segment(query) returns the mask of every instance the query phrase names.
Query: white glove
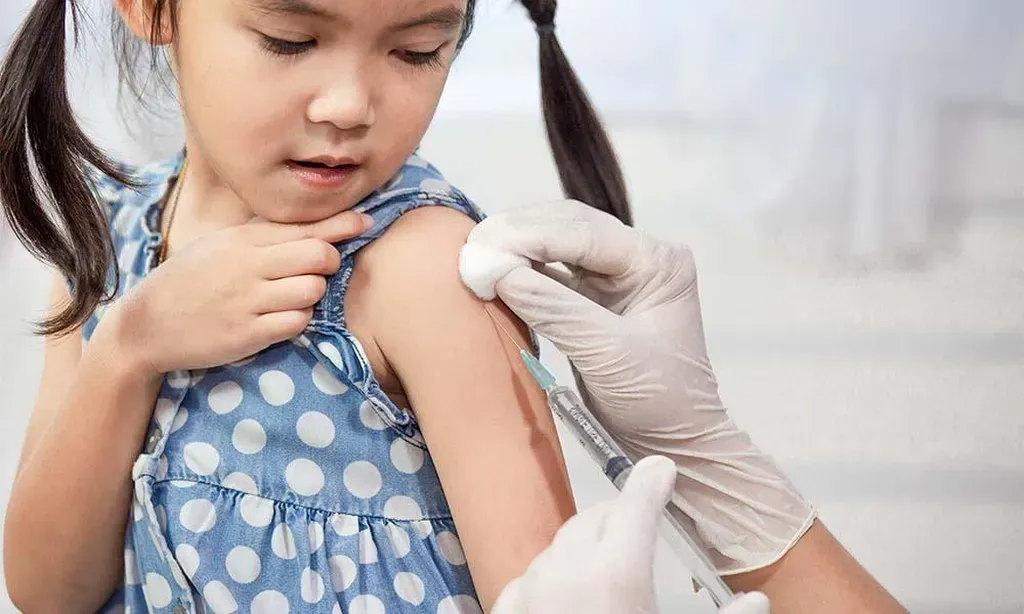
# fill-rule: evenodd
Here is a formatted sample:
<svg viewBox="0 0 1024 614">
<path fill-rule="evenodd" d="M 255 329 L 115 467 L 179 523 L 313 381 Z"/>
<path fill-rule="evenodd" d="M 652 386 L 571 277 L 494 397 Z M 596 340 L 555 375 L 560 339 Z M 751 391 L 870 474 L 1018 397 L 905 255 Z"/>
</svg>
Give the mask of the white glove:
<svg viewBox="0 0 1024 614">
<path fill-rule="evenodd" d="M 597 504 L 569 519 L 557 533 L 550 546 L 534 560 L 523 576 L 513 581 L 504 589 L 492 609 L 492 614 L 539 614 L 571 612 L 587 612 L 591 614 L 657 614 L 653 582 L 654 549 L 657 537 L 658 522 L 671 494 L 674 475 L 674 463 L 664 457 L 651 457 L 638 462 L 617 499 Z"/>
<path fill-rule="evenodd" d="M 596 505 L 569 519 L 556 535 L 551 545 L 535 559 L 523 576 L 513 581 L 503 590 L 492 609 L 492 614 L 560 614 L 566 612 L 586 612 L 590 614 L 657 614 L 653 579 L 654 556 L 658 524 L 664 507 L 670 498 L 675 475 L 674 463 L 665 457 L 648 457 L 637 463 L 619 496 L 614 500 Z M 719 614 L 769 614 L 767 597 L 759 593 L 752 593 L 741 597 L 721 610 Z"/>
<path fill-rule="evenodd" d="M 467 250 L 486 248 L 510 253 L 538 263 L 566 263 L 574 273 L 570 277 L 548 269 L 547 276 L 527 266 L 509 267 L 507 258 L 496 265 L 497 294 L 522 320 L 566 355 L 580 373 L 581 395 L 598 418 L 634 460 L 651 455 L 665 455 L 676 463 L 678 477 L 672 501 L 692 519 L 719 574 L 732 574 L 766 567 L 781 558 L 811 526 L 816 513 L 779 470 L 732 421 L 718 395 L 717 382 L 706 353 L 694 261 L 689 249 L 652 238 L 576 201 L 526 207 L 493 216 L 475 227 L 468 240 Z"/>
<path fill-rule="evenodd" d="M 760 593 L 748 593 L 739 596 L 734 600 L 719 610 L 719 614 L 770 614 L 770 605 L 767 597 Z"/>
</svg>

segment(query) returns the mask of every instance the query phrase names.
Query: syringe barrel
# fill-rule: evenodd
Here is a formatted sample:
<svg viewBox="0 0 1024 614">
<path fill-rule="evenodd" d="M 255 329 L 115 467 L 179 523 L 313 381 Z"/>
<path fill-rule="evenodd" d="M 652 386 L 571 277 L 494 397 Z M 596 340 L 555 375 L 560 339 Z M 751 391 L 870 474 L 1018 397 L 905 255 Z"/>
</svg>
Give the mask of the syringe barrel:
<svg viewBox="0 0 1024 614">
<path fill-rule="evenodd" d="M 620 491 L 634 466 L 621 448 L 587 408 L 572 389 L 559 386 L 548 391 L 549 405 L 553 412 L 569 429 L 573 435 L 603 470 Z M 700 564 L 694 571 L 694 578 L 706 588 L 716 605 L 723 606 L 732 596 L 732 591 L 716 573 L 713 564 L 698 542 L 692 523 L 678 507 L 669 504 L 662 515 L 672 530 L 666 534 L 671 548 L 683 558 L 695 556 Z"/>
<path fill-rule="evenodd" d="M 573 435 L 603 470 L 617 488 L 622 488 L 633 464 L 616 442 L 586 407 L 572 389 L 560 385 L 548 392 L 549 403 L 554 414 L 569 428 Z"/>
</svg>

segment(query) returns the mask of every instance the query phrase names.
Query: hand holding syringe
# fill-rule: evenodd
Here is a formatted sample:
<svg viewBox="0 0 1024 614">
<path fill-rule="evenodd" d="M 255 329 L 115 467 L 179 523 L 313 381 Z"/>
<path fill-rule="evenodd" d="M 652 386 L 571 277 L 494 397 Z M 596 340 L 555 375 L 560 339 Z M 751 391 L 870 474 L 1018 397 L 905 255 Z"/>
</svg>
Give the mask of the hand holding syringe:
<svg viewBox="0 0 1024 614">
<path fill-rule="evenodd" d="M 557 418 L 564 424 L 618 490 L 622 490 L 634 465 L 621 448 L 593 415 L 573 390 L 557 383 L 554 377 L 535 356 L 520 346 L 516 340 L 488 310 L 495 324 L 517 348 L 523 362 L 531 375 L 546 395 L 549 407 Z M 681 511 L 670 502 L 664 510 L 663 521 L 669 529 L 662 532 L 671 548 L 684 561 L 696 557 L 696 568 L 690 568 L 696 583 L 705 588 L 717 606 L 721 606 L 729 602 L 735 595 L 717 574 L 710 559 L 700 546 L 692 523 Z"/>
<path fill-rule="evenodd" d="M 598 464 L 617 489 L 622 489 L 633 467 L 633 463 L 595 418 L 572 389 L 559 385 L 547 369 L 531 353 L 521 349 L 520 354 L 530 373 L 547 395 L 548 403 L 554 414 L 573 434 L 576 439 Z M 721 607 L 733 598 L 733 593 L 717 573 L 709 557 L 701 548 L 695 535 L 692 522 L 670 502 L 664 512 L 663 519 L 671 530 L 662 532 L 675 553 L 684 560 L 696 556 L 697 566 L 690 569 L 697 583 L 707 590 L 715 604 Z"/>
</svg>

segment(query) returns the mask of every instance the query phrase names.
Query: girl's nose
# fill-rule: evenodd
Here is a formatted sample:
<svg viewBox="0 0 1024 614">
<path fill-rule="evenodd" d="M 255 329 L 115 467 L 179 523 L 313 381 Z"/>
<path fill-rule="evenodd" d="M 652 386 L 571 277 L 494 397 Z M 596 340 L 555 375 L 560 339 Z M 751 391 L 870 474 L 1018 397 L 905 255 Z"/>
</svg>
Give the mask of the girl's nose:
<svg viewBox="0 0 1024 614">
<path fill-rule="evenodd" d="M 307 113 L 309 121 L 316 123 L 329 123 L 341 130 L 349 130 L 368 127 L 374 123 L 375 117 L 370 86 L 358 71 L 353 71 L 336 80 L 326 88 L 310 103 Z"/>
</svg>

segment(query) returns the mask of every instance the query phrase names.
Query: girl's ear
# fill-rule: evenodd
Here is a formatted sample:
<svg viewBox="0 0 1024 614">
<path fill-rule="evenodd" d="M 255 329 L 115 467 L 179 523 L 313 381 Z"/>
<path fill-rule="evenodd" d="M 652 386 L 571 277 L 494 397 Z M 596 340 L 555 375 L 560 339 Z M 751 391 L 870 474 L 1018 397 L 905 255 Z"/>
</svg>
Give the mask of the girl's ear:
<svg viewBox="0 0 1024 614">
<path fill-rule="evenodd" d="M 145 0 L 114 0 L 115 7 L 123 22 L 136 37 L 145 43 L 155 46 L 167 45 L 173 42 L 173 30 L 170 17 L 171 1 Z M 159 8 L 161 12 L 158 30 L 154 31 L 154 16 Z"/>
</svg>

